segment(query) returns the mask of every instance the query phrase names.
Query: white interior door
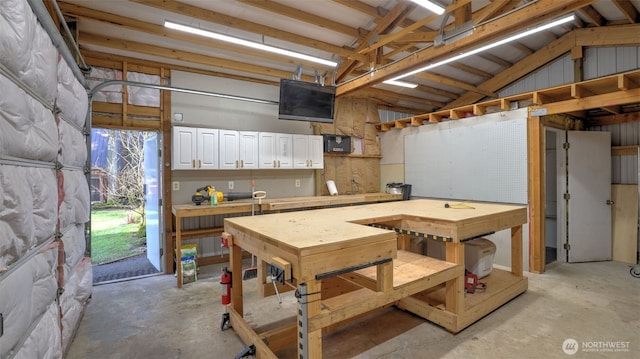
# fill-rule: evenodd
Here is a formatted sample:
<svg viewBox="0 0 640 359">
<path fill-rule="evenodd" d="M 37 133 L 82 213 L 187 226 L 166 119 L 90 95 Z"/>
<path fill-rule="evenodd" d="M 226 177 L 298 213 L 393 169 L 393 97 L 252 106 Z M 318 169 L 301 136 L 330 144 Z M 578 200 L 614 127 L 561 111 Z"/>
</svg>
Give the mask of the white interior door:
<svg viewBox="0 0 640 359">
<path fill-rule="evenodd" d="M 559 246 L 559 259 L 564 259 L 570 262 L 582 262 L 612 260 L 611 213 L 611 137 L 609 132 L 583 131 L 569 131 L 567 136 L 569 145 L 562 167 L 562 172 L 558 173 L 560 177 L 567 177 L 563 189 L 559 194 L 562 212 L 566 208 L 566 223 L 558 225 L 565 228 L 559 241 L 564 245 Z M 569 195 L 569 201 L 565 200 L 564 195 L 566 191 Z M 559 149 L 558 152 L 565 153 Z"/>
<path fill-rule="evenodd" d="M 161 208 L 160 204 L 161 182 L 159 163 L 158 138 L 158 134 L 154 134 L 144 140 L 144 166 L 145 200 L 146 239 L 147 247 L 147 258 L 158 271 L 162 271 L 161 264 L 161 241 L 160 228 Z"/>
</svg>

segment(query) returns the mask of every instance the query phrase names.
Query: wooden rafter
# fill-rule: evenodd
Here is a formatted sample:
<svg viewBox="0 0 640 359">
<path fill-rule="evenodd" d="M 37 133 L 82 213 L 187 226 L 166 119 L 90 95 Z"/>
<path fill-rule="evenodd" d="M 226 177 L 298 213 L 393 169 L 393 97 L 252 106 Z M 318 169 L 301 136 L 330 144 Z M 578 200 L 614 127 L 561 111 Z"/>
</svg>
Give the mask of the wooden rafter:
<svg viewBox="0 0 640 359">
<path fill-rule="evenodd" d="M 526 11 L 514 11 L 483 25 L 479 25 L 473 35 L 459 40 L 453 44 L 439 47 L 430 47 L 415 53 L 411 56 L 380 69 L 372 72 L 370 76 L 360 77 L 338 86 L 337 95 L 345 94 L 363 87 L 367 87 L 393 77 L 420 67 L 427 63 L 448 57 L 470 48 L 492 41 L 524 27 L 532 26 L 560 15 L 565 14 L 597 1 L 595 0 L 539 0 L 538 2 L 526 7 Z"/>
<path fill-rule="evenodd" d="M 478 24 L 488 20 L 513 9 L 520 3 L 520 0 L 494 0 L 488 5 L 474 13 L 473 18 L 474 24 Z"/>
<path fill-rule="evenodd" d="M 384 34 L 391 31 L 397 23 L 408 16 L 410 12 L 414 10 L 416 5 L 414 3 L 400 2 L 378 23 L 374 30 L 372 30 L 356 50 L 356 52 L 364 48 L 368 45 L 368 41 L 376 34 Z M 345 79 L 346 76 L 354 69 L 357 64 L 357 60 L 350 60 L 340 65 L 339 67 L 336 81 L 339 82 Z"/>
<path fill-rule="evenodd" d="M 289 78 L 292 73 L 285 71 L 262 66 L 244 63 L 227 59 L 214 57 L 195 53 L 141 43 L 128 40 L 114 38 L 87 33 L 81 33 L 80 39 L 80 43 L 100 46 L 115 49 L 134 52 L 154 56 L 162 57 L 170 59 L 195 63 L 221 68 L 262 75 L 280 78 Z M 314 82 L 313 76 L 302 75 L 304 81 Z"/>
<path fill-rule="evenodd" d="M 580 13 L 592 24 L 596 26 L 602 26 L 606 25 L 606 20 L 593 6 L 589 5 L 580 9 L 579 10 Z"/>
<path fill-rule="evenodd" d="M 321 41 L 271 27 L 258 24 L 242 19 L 226 15 L 173 0 L 129 0 L 131 1 L 175 13 L 201 20 L 216 23 L 246 31 L 261 34 L 281 40 L 286 41 L 336 54 L 342 57 L 359 61 L 366 61 L 366 57 L 357 54 L 353 50 Z"/>
<path fill-rule="evenodd" d="M 629 23 L 633 24 L 638 22 L 639 17 L 638 12 L 632 3 L 628 0 L 613 0 L 613 2 L 626 18 Z"/>
<path fill-rule="evenodd" d="M 144 22 L 140 20 L 112 14 L 60 1 L 59 5 L 62 11 L 65 15 L 83 19 L 88 19 L 102 22 L 106 24 L 115 24 L 124 28 L 166 38 L 219 50 L 226 50 L 242 54 L 288 63 L 292 66 L 292 70 L 300 63 L 319 69 L 319 71 L 326 71 L 331 69 L 327 66 L 299 59 L 294 59 L 290 57 L 263 51 L 255 50 L 242 46 L 186 33 L 179 31 L 168 29 L 161 25 Z"/>
</svg>

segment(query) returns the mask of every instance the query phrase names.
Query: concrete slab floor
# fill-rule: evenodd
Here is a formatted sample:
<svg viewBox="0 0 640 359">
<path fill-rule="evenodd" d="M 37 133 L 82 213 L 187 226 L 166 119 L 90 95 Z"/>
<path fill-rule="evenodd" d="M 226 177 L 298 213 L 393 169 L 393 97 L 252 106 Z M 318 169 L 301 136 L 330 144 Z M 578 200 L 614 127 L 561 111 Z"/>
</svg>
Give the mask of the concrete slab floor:
<svg viewBox="0 0 640 359">
<path fill-rule="evenodd" d="M 351 323 L 324 337 L 323 350 L 325 358 L 558 358 L 566 357 L 585 358 L 637 358 L 640 351 L 640 279 L 630 277 L 628 265 L 615 262 L 598 262 L 573 264 L 551 263 L 544 275 L 526 274 L 529 278 L 529 290 L 456 335 L 418 317 L 391 307 Z M 94 287 L 92 300 L 87 307 L 76 336 L 67 354 L 67 358 L 234 358 L 245 346 L 233 330 L 220 331 L 221 317 L 224 309 L 220 302 L 219 266 L 203 267 L 199 280 L 177 290 L 174 276 L 164 275 Z M 292 292 L 285 293 L 281 305 L 275 297 L 257 298 L 255 279 L 244 282 L 246 320 L 254 326 L 261 326 L 274 321 L 294 318 L 296 302 Z M 578 343 L 575 355 L 569 356 L 563 352 L 563 341 L 573 339 Z M 295 357 L 295 347 L 277 353 L 279 357 Z M 602 347 L 613 342 L 619 348 L 612 350 Z"/>
</svg>

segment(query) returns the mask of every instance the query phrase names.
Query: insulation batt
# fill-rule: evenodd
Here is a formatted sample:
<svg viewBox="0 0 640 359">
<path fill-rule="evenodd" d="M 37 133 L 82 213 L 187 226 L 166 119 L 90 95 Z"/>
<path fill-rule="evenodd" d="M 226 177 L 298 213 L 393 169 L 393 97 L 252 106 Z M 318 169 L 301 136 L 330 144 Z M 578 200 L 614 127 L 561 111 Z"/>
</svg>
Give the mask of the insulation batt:
<svg viewBox="0 0 640 359">
<path fill-rule="evenodd" d="M 93 67 L 90 74 L 90 77 L 99 79 L 101 80 L 88 80 L 89 87 L 93 89 L 97 85 L 105 81 L 114 80 L 122 80 L 122 71 L 104 68 Z M 122 103 L 122 85 L 112 85 L 101 89 L 93 95 L 93 100 L 99 102 Z"/>
<path fill-rule="evenodd" d="M 64 274 L 65 282 L 71 274 L 72 269 L 76 267 L 84 257 L 86 246 L 84 232 L 85 224 L 73 224 L 63 231 L 63 235 L 61 239 L 64 244 L 65 261 L 64 266 Z"/>
<path fill-rule="evenodd" d="M 87 156 L 87 149 L 84 135 L 78 130 L 64 121 L 59 121 L 59 137 L 61 149 L 59 159 L 60 163 L 64 166 L 82 167 L 86 164 Z"/>
<path fill-rule="evenodd" d="M 29 334 L 28 330 L 32 323 L 54 303 L 58 286 L 56 275 L 57 271 L 58 246 L 50 246 L 45 249 L 5 277 L 0 277 L 0 310 L 4 317 L 4 334 L 0 338 L 0 358 L 5 358 L 8 354 L 24 336 Z"/>
<path fill-rule="evenodd" d="M 0 272 L 23 256 L 35 247 L 53 236 L 55 232 L 58 195 L 55 173 L 53 169 L 41 168 L 31 168 L 8 165 L 0 165 Z"/>
<path fill-rule="evenodd" d="M 61 336 L 59 320 L 60 316 L 60 309 L 57 302 L 52 302 L 46 312 L 17 353 L 14 355 L 13 359 L 31 359 L 35 358 L 42 359 L 55 359 L 62 358 Z"/>
<path fill-rule="evenodd" d="M 91 293 L 92 283 L 92 270 L 90 258 L 85 258 L 76 266 L 64 286 L 64 291 L 60 299 L 60 303 L 62 318 L 62 345 L 65 350 L 70 343 L 69 340 L 72 339 L 73 330 L 77 325 L 81 317 L 83 308 Z"/>
<path fill-rule="evenodd" d="M 88 95 L 85 89 L 75 77 L 65 60 L 61 58 L 58 62 L 58 86 L 57 84 L 58 94 L 56 105 L 60 108 L 62 117 L 66 120 L 74 124 L 81 129 L 84 126 L 88 109 Z"/>
<path fill-rule="evenodd" d="M 0 75 L 0 115 L 0 155 L 16 157 L 26 159 L 49 162 L 53 162 L 56 158 L 58 147 L 57 129 L 53 113 L 27 94 L 6 77 Z"/>
<path fill-rule="evenodd" d="M 134 86 L 129 86 L 127 88 L 129 96 L 128 103 L 141 106 L 160 107 L 160 91 L 156 89 L 146 88 Z M 131 81 L 154 84 L 160 84 L 160 76 L 134 72 L 127 72 L 127 79 Z"/>
<path fill-rule="evenodd" d="M 53 104 L 57 94 L 57 63 L 58 53 L 46 32 L 38 22 L 26 0 L 0 0 L 1 11 L 0 16 L 0 61 L 14 74 L 49 103 Z"/>
<path fill-rule="evenodd" d="M 86 178 L 83 172 L 79 171 L 62 169 L 61 174 L 64 197 L 59 209 L 59 214 L 60 228 L 67 228 L 70 224 L 77 223 L 85 223 L 89 221 L 90 217 L 90 194 Z"/>
</svg>

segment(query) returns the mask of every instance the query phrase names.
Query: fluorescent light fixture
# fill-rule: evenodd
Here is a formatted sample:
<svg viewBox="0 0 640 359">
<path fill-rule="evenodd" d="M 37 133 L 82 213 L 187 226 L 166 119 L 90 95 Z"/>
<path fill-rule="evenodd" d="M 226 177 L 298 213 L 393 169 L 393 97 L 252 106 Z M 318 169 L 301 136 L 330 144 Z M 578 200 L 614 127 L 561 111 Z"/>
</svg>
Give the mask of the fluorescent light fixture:
<svg viewBox="0 0 640 359">
<path fill-rule="evenodd" d="M 418 69 L 391 79 L 386 81 L 395 81 L 421 72 L 426 71 L 445 64 L 456 61 L 461 59 L 490 49 L 522 38 L 547 29 L 575 20 L 575 15 L 571 15 L 554 21 L 511 36 L 506 38 L 472 50 L 468 52 L 460 54 L 450 58 L 436 62 Z"/>
<path fill-rule="evenodd" d="M 164 26 L 171 29 L 182 31 L 197 35 L 248 47 L 300 59 L 325 65 L 332 67 L 336 67 L 338 64 L 336 62 L 303 54 L 296 52 L 254 42 L 233 37 L 189 26 L 179 24 L 165 20 Z"/>
<path fill-rule="evenodd" d="M 412 83 L 394 80 L 388 80 L 382 82 L 386 84 L 392 85 L 409 88 L 415 88 L 419 85 Z"/>
<path fill-rule="evenodd" d="M 445 11 L 445 9 L 439 5 L 431 1 L 427 0 L 411 0 L 415 3 L 437 14 L 438 15 L 442 15 Z"/>
</svg>

